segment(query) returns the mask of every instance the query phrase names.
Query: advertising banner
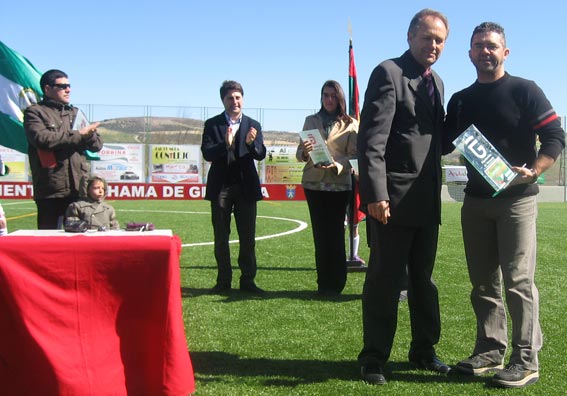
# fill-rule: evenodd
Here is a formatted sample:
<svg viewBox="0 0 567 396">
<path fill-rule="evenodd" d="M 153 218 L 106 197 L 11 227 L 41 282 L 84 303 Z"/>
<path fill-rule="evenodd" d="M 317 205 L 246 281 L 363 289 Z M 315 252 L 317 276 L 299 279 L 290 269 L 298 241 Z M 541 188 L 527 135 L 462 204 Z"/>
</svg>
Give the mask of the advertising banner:
<svg viewBox="0 0 567 396">
<path fill-rule="evenodd" d="M 263 174 L 261 173 L 263 177 L 262 182 L 268 184 L 282 184 L 287 183 L 294 184 L 301 183 L 302 174 L 305 163 L 297 161 L 295 156 L 296 150 L 296 146 L 268 146 L 266 158 L 264 161 Z"/>
<path fill-rule="evenodd" d="M 444 166 L 445 172 L 445 178 L 447 183 L 454 182 L 467 182 L 468 180 L 467 171 L 465 166 Z"/>
<path fill-rule="evenodd" d="M 27 155 L 15 150 L 2 146 L 0 146 L 0 157 L 2 161 L 9 169 L 9 173 L 2 176 L 0 181 L 28 181 L 29 165 Z"/>
<path fill-rule="evenodd" d="M 109 183 L 107 199 L 110 200 L 200 200 L 204 199 L 207 185 L 199 184 L 131 183 L 119 183 Z M 290 200 L 305 200 L 305 195 L 301 185 L 291 184 L 286 185 L 282 184 L 277 185 L 262 185 L 261 189 L 264 199 L 269 200 L 283 201 Z M 29 182 L 5 182 L 0 180 L 0 199 L 32 199 L 33 195 L 33 185 Z"/>
<path fill-rule="evenodd" d="M 99 152 L 100 160 L 95 161 L 91 161 L 91 174 L 95 174 L 104 178 L 109 182 L 145 182 L 145 169 L 144 144 L 118 144 L 112 143 L 110 144 L 104 144 L 102 150 Z"/>
<path fill-rule="evenodd" d="M 202 183 L 201 170 L 201 153 L 199 145 L 150 145 L 149 149 L 150 153 L 149 158 L 149 178 L 151 183 Z"/>
</svg>

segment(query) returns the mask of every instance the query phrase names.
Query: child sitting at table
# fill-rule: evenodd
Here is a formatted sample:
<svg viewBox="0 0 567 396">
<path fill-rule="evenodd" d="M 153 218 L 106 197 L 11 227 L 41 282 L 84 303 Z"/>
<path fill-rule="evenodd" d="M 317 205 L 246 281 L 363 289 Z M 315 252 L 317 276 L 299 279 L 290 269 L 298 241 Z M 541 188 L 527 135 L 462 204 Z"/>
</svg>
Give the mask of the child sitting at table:
<svg viewBox="0 0 567 396">
<path fill-rule="evenodd" d="M 110 205 L 104 202 L 107 190 L 107 183 L 101 176 L 93 176 L 88 179 L 86 188 L 87 190 L 87 196 L 74 203 L 70 204 L 66 211 L 65 218 L 65 222 L 82 220 L 87 222 L 91 228 L 102 230 L 110 229 L 115 230 L 119 229 L 119 224 L 117 220 L 114 208 Z"/>
</svg>

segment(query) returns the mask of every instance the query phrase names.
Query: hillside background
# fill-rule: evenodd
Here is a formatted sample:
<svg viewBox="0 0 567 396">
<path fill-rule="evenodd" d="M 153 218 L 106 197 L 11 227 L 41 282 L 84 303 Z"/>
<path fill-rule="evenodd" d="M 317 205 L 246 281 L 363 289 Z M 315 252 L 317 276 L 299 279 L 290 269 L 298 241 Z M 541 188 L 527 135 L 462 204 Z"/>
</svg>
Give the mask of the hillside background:
<svg viewBox="0 0 567 396">
<path fill-rule="evenodd" d="M 181 144 L 200 145 L 204 122 L 200 120 L 188 118 L 164 117 L 128 117 L 103 120 L 99 129 L 105 143 L 131 143 L 154 144 Z M 296 146 L 299 141 L 297 132 L 263 130 L 265 146 Z M 545 185 L 564 185 L 564 171 L 560 168 L 564 168 L 565 154 L 563 154 L 554 166 L 545 173 Z M 456 152 L 442 158 L 443 165 L 464 165 L 464 159 Z"/>
<path fill-rule="evenodd" d="M 99 130 L 103 137 L 105 143 L 136 143 L 159 144 L 185 144 L 200 145 L 204 122 L 200 120 L 185 118 L 163 117 L 129 117 L 125 118 L 118 118 L 102 121 Z M 263 130 L 265 145 L 290 145 L 294 146 L 298 144 L 298 136 L 296 132 L 276 131 L 271 131 Z"/>
</svg>

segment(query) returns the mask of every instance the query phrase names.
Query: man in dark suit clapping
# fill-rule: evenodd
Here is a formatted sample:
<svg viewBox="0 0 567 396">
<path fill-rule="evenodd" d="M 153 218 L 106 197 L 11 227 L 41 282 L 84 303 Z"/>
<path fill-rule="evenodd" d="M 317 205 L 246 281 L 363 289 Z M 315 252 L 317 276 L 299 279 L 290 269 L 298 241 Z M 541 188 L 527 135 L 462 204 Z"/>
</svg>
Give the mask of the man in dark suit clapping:
<svg viewBox="0 0 567 396">
<path fill-rule="evenodd" d="M 231 215 L 233 211 L 239 238 L 239 249 L 238 264 L 241 271 L 240 289 L 244 291 L 259 294 L 264 292 L 254 282 L 257 269 L 255 251 L 255 232 L 257 208 L 257 201 L 262 199 L 260 183 L 254 160 L 264 160 L 266 153 L 260 123 L 242 113 L 243 97 L 243 88 L 237 81 L 224 81 L 220 89 L 220 95 L 225 111 L 205 122 L 201 148 L 205 160 L 210 161 L 211 165 L 208 175 L 205 199 L 211 201 L 211 210 L 214 235 L 214 248 L 218 271 L 216 284 L 210 292 L 215 293 L 225 292 L 231 290 L 232 274 L 229 245 Z"/>
<path fill-rule="evenodd" d="M 374 69 L 367 86 L 358 137 L 358 147 L 361 207 L 369 215 L 367 219 L 371 229 L 371 253 L 363 291 L 363 348 L 359 355 L 362 378 L 369 383 L 385 384 L 383 368 L 390 355 L 396 329 L 399 296 L 407 265 L 408 291 L 412 336 L 408 359 L 420 368 L 443 373 L 449 372 L 450 368 L 437 358 L 434 347 L 440 336 L 440 319 L 437 288 L 431 278 L 436 254 L 440 214 L 441 166 L 441 135 L 444 116 L 443 99 L 443 82 L 431 67 L 438 59 L 444 47 L 449 29 L 447 18 L 436 10 L 424 9 L 416 14 L 410 24 L 407 35 L 409 49 L 401 57 L 384 61 Z"/>
</svg>

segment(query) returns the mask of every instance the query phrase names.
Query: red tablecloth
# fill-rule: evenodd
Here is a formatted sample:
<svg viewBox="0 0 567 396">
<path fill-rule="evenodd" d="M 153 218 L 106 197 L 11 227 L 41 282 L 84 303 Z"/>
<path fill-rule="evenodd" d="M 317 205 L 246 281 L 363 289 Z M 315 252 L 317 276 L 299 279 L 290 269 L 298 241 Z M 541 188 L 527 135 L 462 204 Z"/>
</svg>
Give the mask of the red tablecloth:
<svg viewBox="0 0 567 396">
<path fill-rule="evenodd" d="M 136 236 L 9 236 L 0 238 L 0 395 L 51 396 L 104 396 L 108 395 L 171 396 L 184 396 L 194 392 L 194 378 L 188 349 L 186 343 L 181 303 L 179 272 L 180 240 L 175 236 Z"/>
</svg>

